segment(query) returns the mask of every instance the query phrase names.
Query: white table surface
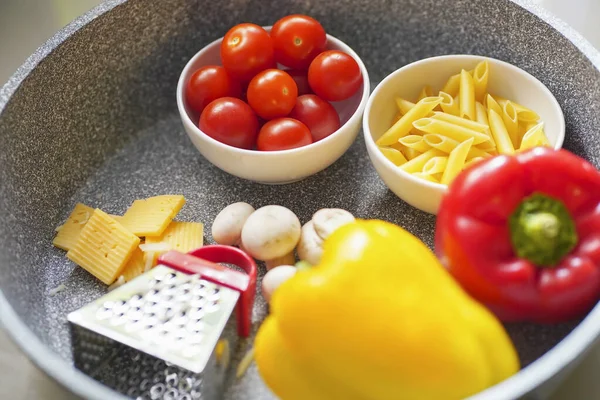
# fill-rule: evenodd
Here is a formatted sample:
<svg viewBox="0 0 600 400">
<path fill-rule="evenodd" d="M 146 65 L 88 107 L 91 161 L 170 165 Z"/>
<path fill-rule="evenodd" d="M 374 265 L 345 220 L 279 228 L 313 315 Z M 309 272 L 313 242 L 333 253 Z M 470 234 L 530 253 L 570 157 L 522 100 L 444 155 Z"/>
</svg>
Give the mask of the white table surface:
<svg viewBox="0 0 600 400">
<path fill-rule="evenodd" d="M 0 85 L 4 83 L 19 65 L 41 44 L 55 32 L 74 18 L 99 3 L 101 0 L 0 0 Z M 0 399 L 25 400 L 67 400 L 73 397 L 35 368 L 32 364 L 14 345 L 1 330 L 0 333 Z M 600 48 L 600 25 L 596 22 L 600 14 L 600 0 L 538 0 L 541 4 L 573 26 L 597 47 Z M 582 363 L 549 400 L 585 400 L 600 399 L 600 381 L 598 373 L 600 369 L 600 346 L 592 350 Z"/>
</svg>

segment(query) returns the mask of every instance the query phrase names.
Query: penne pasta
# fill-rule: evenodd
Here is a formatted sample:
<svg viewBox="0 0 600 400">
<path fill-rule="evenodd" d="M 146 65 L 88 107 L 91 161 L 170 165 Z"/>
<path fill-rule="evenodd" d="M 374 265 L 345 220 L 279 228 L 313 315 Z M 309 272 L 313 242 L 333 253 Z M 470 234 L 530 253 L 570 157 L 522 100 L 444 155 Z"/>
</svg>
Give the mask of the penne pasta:
<svg viewBox="0 0 600 400">
<path fill-rule="evenodd" d="M 456 74 L 456 75 L 451 76 L 443 87 L 442 92 L 444 92 L 454 97 L 458 95 L 459 91 L 460 83 L 460 74 Z"/>
<path fill-rule="evenodd" d="M 473 75 L 474 88 L 475 98 L 476 101 L 483 101 L 484 96 L 487 91 L 487 88 L 489 76 L 489 64 L 486 59 L 477 65 L 473 71 L 472 75 Z"/>
<path fill-rule="evenodd" d="M 417 121 L 430 113 L 441 101 L 441 97 L 427 97 L 420 101 L 389 129 L 376 141 L 377 145 L 384 146 L 394 144 L 402 137 L 408 135 L 413 127 L 413 122 Z"/>
<path fill-rule="evenodd" d="M 443 112 L 451 115 L 458 116 L 460 112 L 459 104 L 450 94 L 440 91 L 439 96 L 442 100 L 440 106 Z"/>
<path fill-rule="evenodd" d="M 431 118 L 451 123 L 457 125 L 480 132 L 485 133 L 489 131 L 489 126 L 473 121 L 456 116 L 445 113 L 438 112 L 434 112 L 433 116 Z"/>
<path fill-rule="evenodd" d="M 475 120 L 475 100 L 474 83 L 473 78 L 466 70 L 462 70 L 460 77 L 459 98 L 460 116 L 464 118 L 468 118 L 471 120 Z"/>
<path fill-rule="evenodd" d="M 413 103 L 405 99 L 398 97 L 396 97 L 395 100 L 400 115 L 404 115 L 408 113 L 415 105 L 415 103 Z"/>
<path fill-rule="evenodd" d="M 438 183 L 439 183 L 439 179 L 436 179 L 435 175 L 430 175 L 426 173 L 420 172 L 419 172 L 412 173 L 413 176 L 418 178 L 426 180 L 431 182 Z"/>
<path fill-rule="evenodd" d="M 490 140 L 490 137 L 483 133 L 444 121 L 431 118 L 422 118 L 416 121 L 412 124 L 418 129 L 427 133 L 435 133 L 443 135 L 460 142 L 473 138 L 475 144 L 483 143 Z"/>
<path fill-rule="evenodd" d="M 538 114 L 526 107 L 513 101 L 511 101 L 517 112 L 518 120 L 524 122 L 536 122 L 540 120 L 540 116 Z M 510 100 L 508 100 L 499 96 L 493 96 L 494 98 L 500 106 L 504 106 L 503 105 Z"/>
<path fill-rule="evenodd" d="M 432 95 L 432 89 L 429 85 L 425 85 L 422 89 L 418 96 L 417 101 L 418 102 L 423 99 L 427 97 L 431 97 Z"/>
<path fill-rule="evenodd" d="M 424 136 L 425 142 L 431 147 L 439 150 L 444 152 L 448 154 L 461 143 L 455 140 L 445 136 L 437 134 L 428 134 Z M 466 158 L 469 159 L 476 157 L 487 158 L 493 155 L 474 146 L 472 146 Z"/>
<path fill-rule="evenodd" d="M 422 172 L 426 174 L 431 175 L 438 173 L 443 173 L 446 168 L 448 160 L 448 157 L 444 156 L 438 156 L 432 158 L 426 162 L 423 168 Z"/>
<path fill-rule="evenodd" d="M 534 147 L 543 146 L 549 146 L 549 144 L 543 130 L 544 123 L 539 123 L 524 134 L 519 150 L 520 151 L 526 150 Z"/>
<path fill-rule="evenodd" d="M 411 148 L 417 151 L 422 153 L 432 148 L 424 141 L 422 136 L 416 135 L 409 135 L 399 139 L 399 143 L 407 147 L 407 148 Z"/>
<path fill-rule="evenodd" d="M 504 114 L 503 113 L 503 109 L 502 108 L 491 95 L 487 94 L 486 99 L 485 104 L 484 104 L 488 111 L 488 121 L 489 119 L 489 110 L 493 110 L 500 115 Z"/>
<path fill-rule="evenodd" d="M 402 146 L 401 150 L 400 150 L 405 157 L 408 161 L 412 160 L 422 154 L 423 153 L 421 153 L 414 149 L 403 146 Z"/>
<path fill-rule="evenodd" d="M 436 149 L 431 149 L 426 152 L 421 154 L 413 159 L 402 165 L 398 167 L 406 172 L 412 173 L 417 172 L 422 172 L 424 166 L 426 162 L 430 160 L 431 158 L 439 156 L 444 156 L 442 155 L 446 154 Z"/>
<path fill-rule="evenodd" d="M 379 149 L 385 157 L 397 166 L 399 166 L 407 162 L 407 160 L 400 150 L 395 149 L 390 147 L 379 147 Z"/>
<path fill-rule="evenodd" d="M 509 101 L 503 104 L 503 109 L 502 118 L 512 143 L 515 148 L 519 148 L 520 141 L 518 135 L 518 126 L 517 113 L 512 103 Z"/>
<path fill-rule="evenodd" d="M 470 159 L 466 159 L 468 160 L 466 161 L 463 169 L 464 169 L 468 168 L 481 161 L 485 160 L 485 158 L 481 157 L 475 157 Z"/>
<path fill-rule="evenodd" d="M 447 185 L 451 183 L 457 175 L 461 172 L 464 167 L 465 162 L 468 154 L 474 142 L 473 138 L 471 138 L 461 143 L 449 154 L 448 158 L 447 165 L 444 171 L 440 182 Z"/>
<path fill-rule="evenodd" d="M 507 154 L 511 155 L 515 153 L 514 148 L 501 116 L 493 109 L 488 109 L 488 117 L 490 125 L 491 133 L 500 154 Z"/>
<path fill-rule="evenodd" d="M 475 105 L 476 109 L 476 115 L 475 119 L 479 124 L 486 125 L 489 131 L 489 124 L 486 107 L 481 103 L 477 101 Z"/>
</svg>

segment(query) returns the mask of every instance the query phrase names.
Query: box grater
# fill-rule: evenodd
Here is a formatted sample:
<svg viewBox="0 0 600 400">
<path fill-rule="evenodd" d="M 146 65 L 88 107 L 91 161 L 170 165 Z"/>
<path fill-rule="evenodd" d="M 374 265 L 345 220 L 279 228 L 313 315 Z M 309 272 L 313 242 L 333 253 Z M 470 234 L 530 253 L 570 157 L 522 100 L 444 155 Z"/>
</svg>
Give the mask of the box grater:
<svg viewBox="0 0 600 400">
<path fill-rule="evenodd" d="M 215 245 L 202 247 L 188 254 L 171 251 L 161 256 L 156 267 L 95 301 L 68 315 L 72 336 L 72 343 L 75 365 L 90 376 L 134 399 L 194 400 L 199 399 L 210 400 L 221 398 L 230 362 L 230 356 L 235 349 L 239 338 L 250 336 L 251 315 L 256 285 L 256 264 L 246 253 L 234 247 Z M 243 269 L 244 273 L 217 263 L 232 264 Z"/>
</svg>

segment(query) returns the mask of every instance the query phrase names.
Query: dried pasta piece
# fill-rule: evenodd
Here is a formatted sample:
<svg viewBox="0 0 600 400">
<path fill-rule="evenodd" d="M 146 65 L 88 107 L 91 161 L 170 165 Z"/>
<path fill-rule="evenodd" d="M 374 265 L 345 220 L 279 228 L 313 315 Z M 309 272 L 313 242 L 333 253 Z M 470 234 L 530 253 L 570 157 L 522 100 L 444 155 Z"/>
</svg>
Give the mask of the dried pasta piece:
<svg viewBox="0 0 600 400">
<path fill-rule="evenodd" d="M 182 195 L 165 195 L 161 196 L 157 196 L 146 199 L 134 201 L 125 214 L 120 222 L 124 227 L 137 236 L 160 236 L 183 206 L 186 201 Z"/>
<path fill-rule="evenodd" d="M 403 154 L 402 153 L 402 152 L 394 148 L 388 147 L 379 147 L 379 149 L 385 157 L 397 166 L 401 165 L 407 162 L 407 160 Z"/>
<path fill-rule="evenodd" d="M 95 210 L 81 203 L 77 203 L 65 223 L 58 229 L 57 227 L 57 234 L 53 241 L 53 245 L 68 252 L 73 247 L 86 223 Z"/>
<path fill-rule="evenodd" d="M 121 274 L 124 278 L 125 282 L 129 282 L 144 272 L 144 254 L 139 246 L 135 250 L 126 265 Z"/>
<path fill-rule="evenodd" d="M 146 246 L 165 244 L 166 251 L 170 249 L 185 253 L 193 250 L 202 247 L 203 243 L 203 224 L 196 222 L 186 222 L 172 221 L 160 237 L 146 237 Z M 151 267 L 155 266 L 158 258 L 164 252 L 155 250 L 145 254 L 152 259 Z"/>
<path fill-rule="evenodd" d="M 108 285 L 112 283 L 118 278 L 140 242 L 140 239 L 101 210 L 95 209 L 73 246 L 67 253 L 68 258 Z"/>
</svg>

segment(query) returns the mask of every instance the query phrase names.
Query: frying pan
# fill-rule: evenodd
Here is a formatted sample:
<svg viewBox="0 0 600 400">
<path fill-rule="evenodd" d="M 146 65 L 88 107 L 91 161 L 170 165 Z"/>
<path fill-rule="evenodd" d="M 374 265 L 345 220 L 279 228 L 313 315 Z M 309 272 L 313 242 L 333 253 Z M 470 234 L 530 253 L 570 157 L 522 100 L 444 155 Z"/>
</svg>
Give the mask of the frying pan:
<svg viewBox="0 0 600 400">
<path fill-rule="evenodd" d="M 78 396 L 94 399 L 125 398 L 74 368 L 66 314 L 101 296 L 107 288 L 65 259 L 64 254 L 50 245 L 54 231 L 77 201 L 102 208 L 109 213 L 122 213 L 134 199 L 167 193 L 182 193 L 189 200 L 180 217 L 210 225 L 220 209 L 234 201 L 247 201 L 256 207 L 276 203 L 292 209 L 305 222 L 319 207 L 344 207 L 358 217 L 386 219 L 407 228 L 431 247 L 435 218 L 409 206 L 384 187 L 370 163 L 360 136 L 347 153 L 327 170 L 300 182 L 282 186 L 265 186 L 234 178 L 211 165 L 195 150 L 183 130 L 176 108 L 175 90 L 179 74 L 190 57 L 236 23 L 248 21 L 267 26 L 282 16 L 299 11 L 316 17 L 331 34 L 345 41 L 359 54 L 369 70 L 372 87 L 398 67 L 425 57 L 447 54 L 480 54 L 510 62 L 540 79 L 556 96 L 565 114 L 567 130 L 565 147 L 600 167 L 600 55 L 572 29 L 528 1 L 488 0 L 469 1 L 403 0 L 342 0 L 320 1 L 294 0 L 164 1 L 114 0 L 104 3 L 67 26 L 33 54 L 0 91 L 0 321 L 20 347 L 44 371 Z M 516 345 L 524 368 L 519 374 L 473 397 L 479 400 L 545 397 L 593 344 L 600 333 L 600 308 L 594 308 L 584 320 L 558 325 L 511 324 L 506 326 Z M 255 367 L 227 390 L 226 399 L 272 399 L 260 380 Z M 254 308 L 254 331 L 266 313 L 266 305 L 260 301 Z M 49 292 L 62 283 L 67 289 L 53 296 Z"/>
</svg>

